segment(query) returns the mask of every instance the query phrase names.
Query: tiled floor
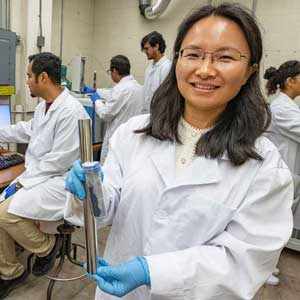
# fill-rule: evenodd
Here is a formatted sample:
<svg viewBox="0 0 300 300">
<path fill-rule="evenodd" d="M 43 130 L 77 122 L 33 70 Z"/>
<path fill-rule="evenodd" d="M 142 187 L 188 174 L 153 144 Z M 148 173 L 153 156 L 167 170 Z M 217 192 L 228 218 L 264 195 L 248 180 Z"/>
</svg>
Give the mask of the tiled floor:
<svg viewBox="0 0 300 300">
<path fill-rule="evenodd" d="M 263 286 L 255 298 L 255 300 L 296 300 L 300 299 L 300 252 L 296 252 L 291 250 L 285 249 L 280 257 L 279 267 L 281 271 L 280 278 L 280 285 L 277 287 Z M 56 283 L 53 289 L 52 300 L 93 300 L 96 286 L 92 280 L 86 278 L 76 281 L 63 283 L 59 282 Z M 49 280 L 44 277 L 38 278 L 30 275 L 25 283 L 10 294 L 5 300 L 22 300 L 26 299 L 35 300 L 46 300 L 46 293 Z M 99 245 L 100 253 L 102 253 L 107 235 L 109 231 L 107 227 L 99 231 L 98 236 L 100 241 Z M 81 268 L 75 267 L 72 265 L 66 264 L 64 267 L 63 274 L 65 275 L 71 272 L 77 274 L 81 272 Z M 83 230 L 80 229 L 76 232 L 75 241 L 82 243 L 83 239 Z M 25 252 L 22 256 L 24 261 L 27 254 Z"/>
</svg>

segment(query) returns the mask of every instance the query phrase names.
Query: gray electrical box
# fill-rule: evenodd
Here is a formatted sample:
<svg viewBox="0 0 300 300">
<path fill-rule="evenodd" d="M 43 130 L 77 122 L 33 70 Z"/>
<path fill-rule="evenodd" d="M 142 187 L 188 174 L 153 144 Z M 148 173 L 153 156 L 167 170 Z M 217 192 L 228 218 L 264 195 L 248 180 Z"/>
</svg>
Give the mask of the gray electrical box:
<svg viewBox="0 0 300 300">
<path fill-rule="evenodd" d="M 9 95 L 14 94 L 15 86 L 15 77 L 16 55 L 16 33 L 8 31 L 0 31 L 0 95 Z"/>
</svg>

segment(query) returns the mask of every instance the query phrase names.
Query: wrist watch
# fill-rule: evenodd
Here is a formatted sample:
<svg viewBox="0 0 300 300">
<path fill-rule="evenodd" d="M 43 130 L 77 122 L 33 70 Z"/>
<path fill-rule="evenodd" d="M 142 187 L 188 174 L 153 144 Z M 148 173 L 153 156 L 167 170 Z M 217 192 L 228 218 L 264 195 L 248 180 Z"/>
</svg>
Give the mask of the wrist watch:
<svg viewBox="0 0 300 300">
<path fill-rule="evenodd" d="M 16 188 L 16 190 L 18 190 L 22 188 L 23 186 L 21 183 L 17 182 L 15 186 Z"/>
</svg>

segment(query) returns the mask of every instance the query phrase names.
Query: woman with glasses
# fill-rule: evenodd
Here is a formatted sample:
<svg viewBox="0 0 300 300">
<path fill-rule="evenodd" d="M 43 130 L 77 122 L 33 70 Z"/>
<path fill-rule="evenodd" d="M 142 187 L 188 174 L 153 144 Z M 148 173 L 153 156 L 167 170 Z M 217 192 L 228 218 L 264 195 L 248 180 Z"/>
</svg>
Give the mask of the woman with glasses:
<svg viewBox="0 0 300 300">
<path fill-rule="evenodd" d="M 103 186 L 108 211 L 106 221 L 113 224 L 104 255 L 100 260 L 96 275 L 88 275 L 97 281 L 96 299 L 112 299 L 116 296 L 134 300 L 155 299 L 252 299 L 260 287 L 275 268 L 281 250 L 291 235 L 292 223 L 291 200 L 293 192 L 292 177 L 274 145 L 262 135 L 270 123 L 270 112 L 260 92 L 258 71 L 262 53 L 261 34 L 250 12 L 238 5 L 223 4 L 219 6 L 205 6 L 196 10 L 181 23 L 174 46 L 174 55 L 170 72 L 155 94 L 151 104 L 150 115 L 136 116 L 120 127 L 111 138 L 109 154 L 103 168 L 104 177 Z M 84 176 L 80 162 L 76 161 L 69 175 L 66 184 L 69 191 L 84 199 L 85 195 L 82 183 Z"/>
<path fill-rule="evenodd" d="M 296 217 L 294 222 L 294 227 L 299 230 L 300 228 L 300 212 L 297 208 L 300 194 L 300 110 L 298 106 L 294 101 L 297 96 L 300 96 L 300 62 L 296 60 L 290 60 L 280 65 L 278 69 L 270 67 L 265 71 L 264 78 L 268 80 L 266 86 L 268 96 L 274 96 L 270 106 L 272 114 L 272 120 L 268 135 L 269 139 L 277 146 L 282 157 L 288 166 L 293 175 L 294 187 L 294 198 L 293 209 Z M 266 283 L 273 285 L 279 285 L 279 279 L 273 275 L 269 277 Z M 278 273 L 278 269 L 276 269 L 276 273 Z"/>
</svg>

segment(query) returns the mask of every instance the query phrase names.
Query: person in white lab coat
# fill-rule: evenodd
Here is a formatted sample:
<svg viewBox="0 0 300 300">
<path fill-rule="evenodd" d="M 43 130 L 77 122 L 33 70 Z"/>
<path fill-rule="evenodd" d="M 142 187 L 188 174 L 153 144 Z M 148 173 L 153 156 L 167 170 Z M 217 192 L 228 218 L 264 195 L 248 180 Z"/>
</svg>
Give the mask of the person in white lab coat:
<svg viewBox="0 0 300 300">
<path fill-rule="evenodd" d="M 130 73 L 130 63 L 128 58 L 123 55 L 117 55 L 111 58 L 109 73 L 112 79 L 117 84 L 111 89 L 97 89 L 97 93 L 90 95 L 95 104 L 95 110 L 98 115 L 106 124 L 106 130 L 101 150 L 101 165 L 103 165 L 108 153 L 109 140 L 112 135 L 119 125 L 125 122 L 130 118 L 141 113 L 143 102 L 143 91 L 142 87 Z"/>
<path fill-rule="evenodd" d="M 196 10 L 180 24 L 174 46 L 174 56 L 170 73 L 153 98 L 150 116 L 143 115 L 135 117 L 119 127 L 110 140 L 110 151 L 103 168 L 104 178 L 103 184 L 104 198 L 108 212 L 104 221 L 113 223 L 103 258 L 99 259 L 97 274 L 88 276 L 97 280 L 96 299 L 112 299 L 116 296 L 134 300 L 176 300 L 190 299 L 213 300 L 252 299 L 275 267 L 282 249 L 291 235 L 293 222 L 291 209 L 293 189 L 292 176 L 277 149 L 263 134 L 270 124 L 270 110 L 261 93 L 258 70 L 262 55 L 262 43 L 260 31 L 251 13 L 236 4 L 222 4 L 218 6 L 204 6 Z M 86 198 L 83 186 L 84 175 L 79 161 L 76 161 L 67 177 L 66 188 L 81 199 Z"/>
<path fill-rule="evenodd" d="M 268 80 L 266 85 L 267 93 L 270 96 L 275 95 L 271 103 L 272 121 L 267 135 L 272 142 L 277 146 L 282 157 L 292 173 L 294 182 L 294 203 L 293 208 L 294 212 L 294 226 L 296 229 L 300 229 L 300 208 L 297 208 L 298 206 L 300 194 L 300 110 L 298 106 L 294 101 L 296 97 L 300 95 L 300 62 L 296 60 L 292 60 L 284 63 L 277 69 L 273 67 L 270 67 L 265 71 L 264 78 Z M 265 282 L 268 284 L 275 285 L 279 284 L 279 279 L 273 275 Z"/>
<path fill-rule="evenodd" d="M 15 253 L 15 241 L 17 241 L 21 246 L 37 255 L 32 271 L 34 275 L 41 276 L 48 272 L 53 266 L 57 255 L 62 244 L 62 238 L 41 232 L 36 224 L 36 220 L 59 220 L 63 218 L 63 213 L 66 200 L 66 192 L 64 188 L 65 175 L 72 165 L 73 160 L 79 157 L 78 118 L 89 118 L 82 105 L 70 95 L 68 90 L 61 87 L 60 82 L 60 76 L 61 60 L 57 56 L 46 52 L 30 56 L 27 74 L 28 78 L 27 83 L 33 97 L 40 97 L 44 99 L 36 107 L 33 118 L 29 121 L 21 122 L 8 127 L 0 128 L 0 142 L 28 143 L 28 148 L 25 155 L 25 171 L 1 194 L 0 207 L 0 299 L 4 299 L 18 284 L 25 280 L 27 274 L 25 268 L 18 260 Z"/>
<path fill-rule="evenodd" d="M 162 35 L 156 31 L 153 31 L 142 38 L 141 43 L 141 49 L 146 55 L 148 60 L 154 60 L 151 64 L 146 67 L 144 78 L 144 94 L 143 113 L 149 113 L 151 101 L 155 92 L 160 85 L 164 80 L 168 74 L 170 70 L 171 66 L 171 62 L 164 53 L 166 48 L 166 44 L 164 39 Z"/>
</svg>

